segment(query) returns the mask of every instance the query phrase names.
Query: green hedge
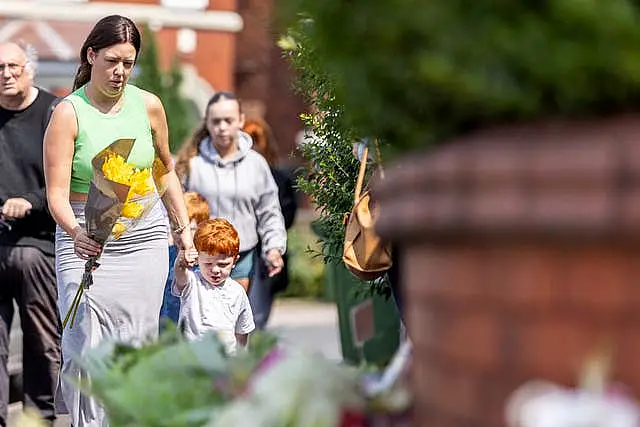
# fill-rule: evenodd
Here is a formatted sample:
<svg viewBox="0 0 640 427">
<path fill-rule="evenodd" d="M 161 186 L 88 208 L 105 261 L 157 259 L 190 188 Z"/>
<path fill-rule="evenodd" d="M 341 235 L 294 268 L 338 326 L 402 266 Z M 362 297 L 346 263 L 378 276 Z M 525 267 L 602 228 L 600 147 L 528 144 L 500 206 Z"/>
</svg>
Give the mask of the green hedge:
<svg viewBox="0 0 640 427">
<path fill-rule="evenodd" d="M 436 143 L 479 126 L 507 121 L 532 119 L 550 116 L 599 115 L 637 109 L 640 103 L 640 3 L 632 0 L 529 0 L 517 1 L 495 0 L 288 0 L 289 11 L 299 12 L 313 24 L 308 27 L 308 37 L 312 42 L 317 63 L 332 82 L 335 96 L 352 126 L 362 134 L 379 136 L 400 150 Z"/>
<path fill-rule="evenodd" d="M 288 237 L 289 286 L 286 291 L 282 293 L 282 297 L 312 298 L 319 299 L 324 296 L 324 264 L 322 259 L 319 255 L 319 249 L 317 241 L 317 236 L 313 235 L 308 224 L 296 224 L 293 228 L 289 230 Z M 310 250 L 315 250 L 315 253 L 311 253 Z"/>
</svg>

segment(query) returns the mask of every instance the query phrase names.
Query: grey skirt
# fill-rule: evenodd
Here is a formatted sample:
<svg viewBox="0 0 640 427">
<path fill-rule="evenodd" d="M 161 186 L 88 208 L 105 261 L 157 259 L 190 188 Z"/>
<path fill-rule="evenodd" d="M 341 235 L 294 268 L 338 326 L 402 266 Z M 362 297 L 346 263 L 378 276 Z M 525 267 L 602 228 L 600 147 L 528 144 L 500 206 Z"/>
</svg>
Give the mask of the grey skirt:
<svg viewBox="0 0 640 427">
<path fill-rule="evenodd" d="M 156 337 L 158 333 L 158 318 L 163 296 L 164 285 L 168 274 L 168 237 L 165 217 L 160 203 L 156 203 L 152 210 L 131 229 L 118 239 L 107 242 L 100 259 L 100 266 L 93 273 L 93 284 L 84 294 L 80 303 L 73 328 L 65 328 L 62 337 L 62 393 L 74 427 L 102 427 L 108 425 L 104 412 L 95 401 L 81 394 L 73 383 L 87 379 L 75 361 L 87 351 L 107 339 L 137 344 Z M 56 268 L 58 287 L 60 315 L 64 318 L 71 305 L 82 278 L 85 262 L 74 253 L 73 239 L 58 226 L 56 233 Z M 72 202 L 72 208 L 80 224 L 84 227 L 84 202 Z"/>
</svg>

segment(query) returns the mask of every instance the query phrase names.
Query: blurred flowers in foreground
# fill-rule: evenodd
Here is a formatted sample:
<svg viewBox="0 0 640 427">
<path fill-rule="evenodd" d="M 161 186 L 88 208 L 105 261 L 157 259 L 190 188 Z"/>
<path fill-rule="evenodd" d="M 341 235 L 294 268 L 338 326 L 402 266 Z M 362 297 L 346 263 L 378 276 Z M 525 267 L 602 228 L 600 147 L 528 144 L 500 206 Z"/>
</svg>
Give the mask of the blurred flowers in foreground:
<svg viewBox="0 0 640 427">
<path fill-rule="evenodd" d="M 176 329 L 169 329 L 157 341 L 138 348 L 115 343 L 106 343 L 79 361 L 92 379 L 89 383 L 78 384 L 85 392 L 96 397 L 105 407 L 112 427 L 136 426 L 143 427 L 241 427 L 362 427 L 409 426 L 399 422 L 407 419 L 410 402 L 404 376 L 409 359 L 395 363 L 393 376 L 386 372 L 368 372 L 328 360 L 322 356 L 278 347 L 276 338 L 269 334 L 259 332 L 252 336 L 247 350 L 234 355 L 227 355 L 214 333 L 199 341 L 186 341 Z M 383 382 L 391 377 L 392 381 L 379 388 Z"/>
<path fill-rule="evenodd" d="M 580 386 L 576 388 L 567 388 L 542 380 L 529 381 L 517 389 L 511 396 L 507 402 L 505 415 L 508 427 L 636 427 L 640 425 L 640 404 L 622 385 L 609 383 L 612 350 L 608 346 L 600 346 L 592 356 L 587 358 L 581 373 Z"/>
</svg>

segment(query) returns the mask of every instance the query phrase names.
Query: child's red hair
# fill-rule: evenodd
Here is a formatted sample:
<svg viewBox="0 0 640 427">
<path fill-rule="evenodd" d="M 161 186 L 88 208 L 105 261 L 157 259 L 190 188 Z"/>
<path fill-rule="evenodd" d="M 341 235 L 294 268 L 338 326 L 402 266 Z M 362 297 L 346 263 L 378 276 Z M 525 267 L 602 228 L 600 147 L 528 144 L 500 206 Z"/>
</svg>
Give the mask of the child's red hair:
<svg viewBox="0 0 640 427">
<path fill-rule="evenodd" d="M 220 254 L 234 257 L 239 254 L 239 237 L 235 228 L 226 220 L 222 218 L 215 218 L 205 220 L 199 224 L 194 237 L 194 244 L 197 251 L 206 253 L 212 255 Z"/>
<path fill-rule="evenodd" d="M 195 219 L 196 225 L 210 218 L 210 214 L 209 205 L 206 200 L 203 196 L 196 192 L 185 192 L 184 197 L 185 203 L 188 215 L 190 221 Z"/>
</svg>

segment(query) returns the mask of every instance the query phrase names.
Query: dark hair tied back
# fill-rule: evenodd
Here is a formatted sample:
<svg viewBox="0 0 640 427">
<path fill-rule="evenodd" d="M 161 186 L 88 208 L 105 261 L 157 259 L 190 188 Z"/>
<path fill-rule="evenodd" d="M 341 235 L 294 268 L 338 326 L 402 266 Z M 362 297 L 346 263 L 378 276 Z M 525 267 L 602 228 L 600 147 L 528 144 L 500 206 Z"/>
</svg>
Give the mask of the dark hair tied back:
<svg viewBox="0 0 640 427">
<path fill-rule="evenodd" d="M 130 19 L 120 15 L 110 15 L 97 22 L 87 37 L 80 51 L 80 63 L 74 80 L 73 89 L 75 90 L 88 83 L 91 77 L 91 64 L 88 63 L 87 55 L 89 47 L 96 52 L 102 49 L 121 43 L 131 43 L 134 47 L 136 51 L 136 57 L 139 56 L 141 47 L 141 38 L 140 33 L 134 22 Z"/>
</svg>

